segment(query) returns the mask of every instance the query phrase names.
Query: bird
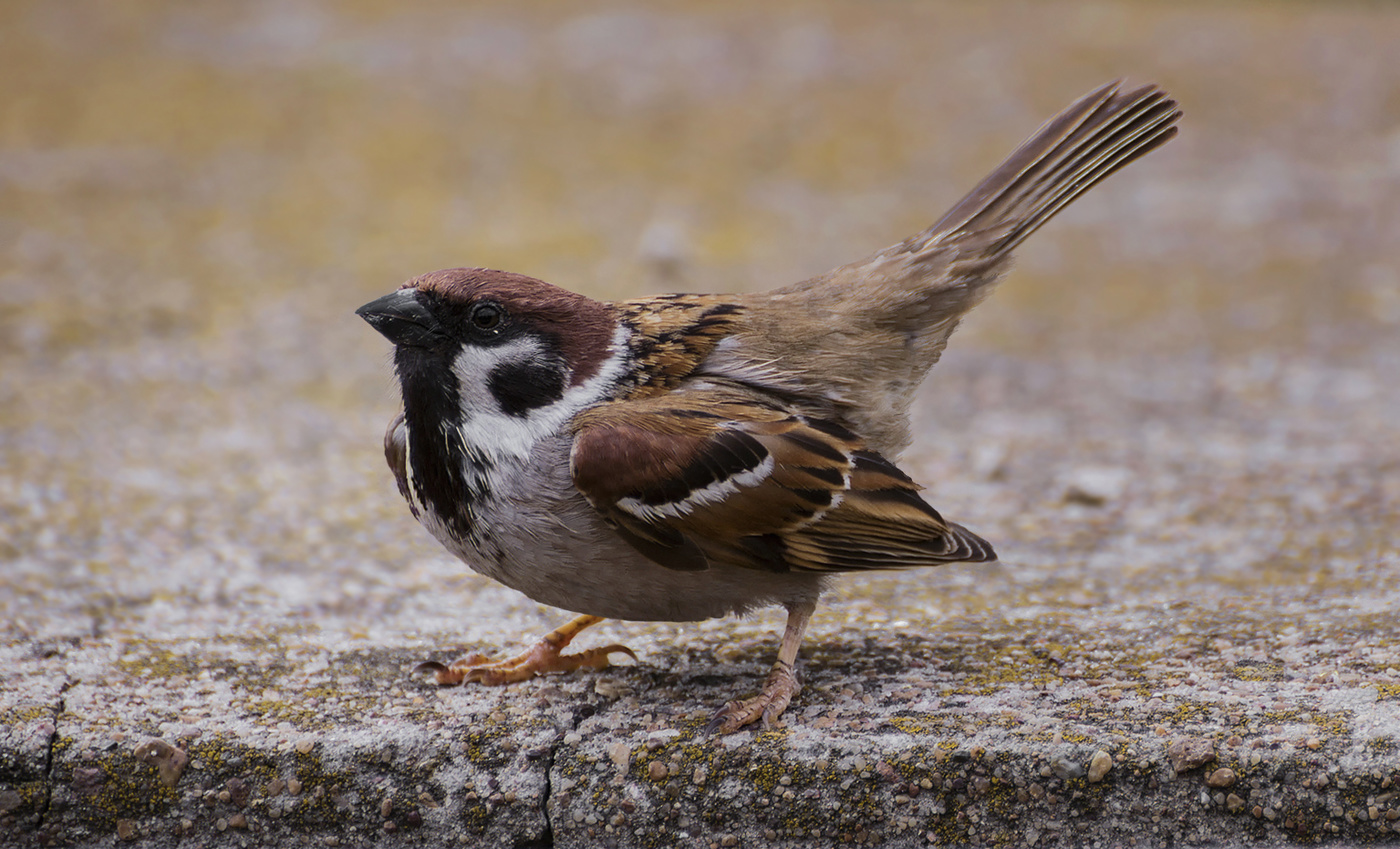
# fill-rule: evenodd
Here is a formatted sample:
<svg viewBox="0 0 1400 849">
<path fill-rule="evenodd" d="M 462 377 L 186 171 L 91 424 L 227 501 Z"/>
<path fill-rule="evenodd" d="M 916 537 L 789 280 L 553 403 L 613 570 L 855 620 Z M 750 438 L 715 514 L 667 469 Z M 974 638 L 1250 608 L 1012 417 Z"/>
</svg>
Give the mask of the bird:
<svg viewBox="0 0 1400 849">
<path fill-rule="evenodd" d="M 728 294 L 673 293 L 605 303 L 518 273 L 469 266 L 424 273 L 356 311 L 390 342 L 402 407 L 384 435 L 385 458 L 414 518 L 473 571 L 576 617 L 518 655 L 497 662 L 477 653 L 448 664 L 429 661 L 416 668 L 442 685 L 504 685 L 547 673 L 607 668 L 614 656 L 636 654 L 620 643 L 565 653 L 578 633 L 604 620 L 693 622 L 779 605 L 788 613 L 775 661 L 758 693 L 722 704 L 705 728 L 715 735 L 774 725 L 800 689 L 798 650 L 819 599 L 838 574 L 996 560 L 992 544 L 936 511 L 897 462 L 911 442 L 910 401 L 962 318 L 1007 275 L 1013 249 L 1088 188 L 1174 138 L 1181 114 L 1177 102 L 1153 83 L 1126 91 L 1119 80 L 1087 93 L 1046 123 L 934 224 L 908 239 L 803 282 L 765 291 Z"/>
</svg>

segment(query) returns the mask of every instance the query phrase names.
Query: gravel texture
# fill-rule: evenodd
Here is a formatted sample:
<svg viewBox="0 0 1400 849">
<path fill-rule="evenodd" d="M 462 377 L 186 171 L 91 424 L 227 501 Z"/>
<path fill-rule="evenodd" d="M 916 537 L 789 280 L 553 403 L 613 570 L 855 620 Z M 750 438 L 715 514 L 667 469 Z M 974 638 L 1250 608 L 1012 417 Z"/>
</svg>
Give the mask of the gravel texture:
<svg viewBox="0 0 1400 849">
<path fill-rule="evenodd" d="M 808 846 L 815 845 L 1182 846 L 1400 843 L 1400 292 L 1400 106 L 1394 69 L 1375 59 L 1400 41 L 1400 12 L 1383 5 L 954 4 L 656 7 L 463 6 L 148 3 L 71 6 L 5 3 L 0 71 L 27 84 L 0 88 L 0 846 Z M 419 660 L 518 650 L 566 618 L 466 572 L 411 522 L 379 454 L 382 429 L 395 411 L 384 342 L 351 312 L 418 271 L 466 262 L 508 267 L 607 298 L 674 286 L 713 290 L 790 282 L 918 230 L 1054 108 L 1116 74 L 1160 82 L 1187 107 L 1182 138 L 1108 182 L 1027 244 L 1018 272 L 961 330 L 917 402 L 916 443 L 902 461 L 940 511 L 995 543 L 1001 562 L 846 579 L 818 610 L 802 653 L 804 687 L 778 728 L 710 740 L 700 733 L 711 710 L 760 686 L 778 642 L 780 612 L 688 625 L 608 622 L 583 634 L 578 645 L 629 644 L 638 664 L 498 689 L 435 689 L 409 674 Z"/>
</svg>

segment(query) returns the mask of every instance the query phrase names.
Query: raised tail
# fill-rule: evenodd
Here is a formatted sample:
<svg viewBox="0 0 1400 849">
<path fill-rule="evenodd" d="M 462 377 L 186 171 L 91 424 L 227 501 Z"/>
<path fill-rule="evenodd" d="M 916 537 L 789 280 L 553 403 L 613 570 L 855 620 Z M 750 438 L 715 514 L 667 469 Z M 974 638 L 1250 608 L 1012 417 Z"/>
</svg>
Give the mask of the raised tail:
<svg viewBox="0 0 1400 849">
<path fill-rule="evenodd" d="M 992 237 L 978 247 L 988 259 L 1004 256 L 1078 196 L 1124 166 L 1166 143 L 1178 133 L 1176 123 L 1182 114 L 1176 102 L 1154 84 L 1120 93 L 1121 82 L 1113 82 L 1089 93 L 1046 123 L 946 214 L 911 242 L 931 247 L 978 234 Z"/>
<path fill-rule="evenodd" d="M 751 331 L 743 346 L 711 355 L 706 366 L 719 373 L 790 394 L 832 396 L 836 386 L 840 419 L 886 456 L 896 456 L 910 440 L 906 414 L 914 389 L 939 357 L 962 317 L 990 294 L 1009 269 L 1011 251 L 1071 201 L 1120 168 L 1174 138 L 1180 113 L 1175 102 L 1153 84 L 1122 93 L 1116 81 L 1085 96 L 1048 122 L 932 226 L 913 237 L 811 279 L 757 296 L 747 319 Z M 823 333 L 788 321 L 793 311 L 820 317 Z"/>
</svg>

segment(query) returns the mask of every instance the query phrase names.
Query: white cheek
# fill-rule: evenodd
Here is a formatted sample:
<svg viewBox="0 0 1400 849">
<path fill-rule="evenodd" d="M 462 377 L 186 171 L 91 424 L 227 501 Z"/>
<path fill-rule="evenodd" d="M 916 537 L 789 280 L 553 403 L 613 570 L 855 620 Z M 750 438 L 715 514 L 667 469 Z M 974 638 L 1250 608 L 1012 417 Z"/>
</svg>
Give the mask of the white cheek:
<svg viewBox="0 0 1400 849">
<path fill-rule="evenodd" d="M 542 347 L 537 339 L 522 338 L 494 347 L 463 346 L 453 362 L 453 370 L 457 378 L 461 409 L 466 417 L 485 412 L 501 412 L 497 399 L 489 390 L 489 376 L 501 364 L 524 362 L 543 354 Z"/>
<path fill-rule="evenodd" d="M 492 348 L 464 347 L 454 362 L 453 369 L 458 379 L 462 413 L 460 434 L 466 447 L 489 458 L 511 457 L 524 460 L 539 441 L 559 431 L 575 413 L 605 397 L 609 387 L 615 384 L 624 365 L 625 333 L 621 327 L 615 332 L 610 356 L 595 375 L 583 383 L 569 388 L 560 399 L 550 404 L 533 408 L 524 417 L 505 413 L 489 387 L 489 376 L 496 367 L 504 363 L 519 363 L 545 354 L 541 343 L 535 339 L 520 339 Z"/>
</svg>

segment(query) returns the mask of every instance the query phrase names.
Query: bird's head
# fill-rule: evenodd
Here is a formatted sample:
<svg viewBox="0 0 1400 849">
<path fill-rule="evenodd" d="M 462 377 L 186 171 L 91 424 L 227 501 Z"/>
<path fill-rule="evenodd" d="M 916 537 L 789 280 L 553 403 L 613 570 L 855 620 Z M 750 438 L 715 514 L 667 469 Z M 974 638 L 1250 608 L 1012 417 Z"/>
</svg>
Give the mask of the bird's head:
<svg viewBox="0 0 1400 849">
<path fill-rule="evenodd" d="M 357 313 L 395 345 L 395 363 L 407 407 L 426 395 L 449 396 L 466 415 L 528 416 L 532 410 L 557 403 L 569 389 L 590 380 L 609 357 L 618 320 L 609 306 L 525 275 L 477 268 L 460 268 L 434 272 L 408 281 L 400 289 L 358 308 Z"/>
</svg>

